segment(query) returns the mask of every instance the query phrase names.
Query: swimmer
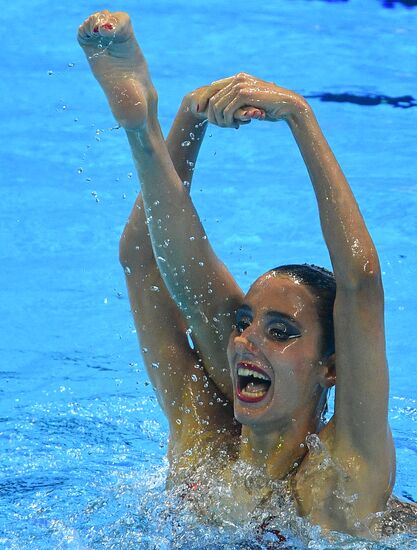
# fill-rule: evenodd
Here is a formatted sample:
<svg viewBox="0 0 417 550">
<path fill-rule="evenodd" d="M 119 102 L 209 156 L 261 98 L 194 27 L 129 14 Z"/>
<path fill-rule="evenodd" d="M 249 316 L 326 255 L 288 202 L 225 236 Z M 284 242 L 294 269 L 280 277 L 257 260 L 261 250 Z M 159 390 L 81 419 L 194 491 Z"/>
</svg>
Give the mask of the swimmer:
<svg viewBox="0 0 417 550">
<path fill-rule="evenodd" d="M 209 518 L 236 526 L 254 517 L 262 518 L 258 525 L 268 525 L 275 512 L 277 487 L 285 483 L 287 500 L 299 514 L 326 530 L 375 537 L 375 514 L 385 511 L 395 479 L 395 453 L 388 421 L 388 378 L 384 331 L 384 297 L 378 255 L 351 190 L 307 102 L 300 95 L 245 73 L 213 82 L 186 95 L 165 142 L 157 117 L 157 94 L 127 13 L 103 11 L 90 16 L 79 28 L 78 37 L 94 75 L 104 91 L 117 122 L 125 129 L 142 187 L 120 241 L 120 260 L 125 270 L 130 302 L 147 372 L 169 423 L 170 486 L 182 485 L 184 502 L 193 501 Z M 335 274 L 314 266 L 282 266 L 259 277 L 245 295 L 213 250 L 189 194 L 194 168 L 208 123 L 225 128 L 239 128 L 254 120 L 287 122 L 306 165 L 317 200 L 322 230 Z M 323 420 L 329 389 L 336 384 L 335 415 L 326 425 Z M 224 500 L 215 513 L 209 503 L 216 496 Z"/>
</svg>

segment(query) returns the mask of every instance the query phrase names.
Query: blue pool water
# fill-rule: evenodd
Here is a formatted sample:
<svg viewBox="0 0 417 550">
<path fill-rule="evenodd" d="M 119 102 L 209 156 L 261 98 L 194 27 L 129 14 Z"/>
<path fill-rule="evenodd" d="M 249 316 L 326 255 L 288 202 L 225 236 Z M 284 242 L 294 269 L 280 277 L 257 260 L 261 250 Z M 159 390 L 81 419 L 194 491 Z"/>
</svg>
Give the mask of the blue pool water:
<svg viewBox="0 0 417 550">
<path fill-rule="evenodd" d="M 92 11 L 105 7 L 130 11 L 160 96 L 159 109 L 162 124 L 166 132 L 184 93 L 200 85 L 243 70 L 311 96 L 311 104 L 355 192 L 380 254 L 386 293 L 387 348 L 391 374 L 390 417 L 397 449 L 398 469 L 395 493 L 405 499 L 417 501 L 417 456 L 416 324 L 417 166 L 416 147 L 417 11 L 397 2 L 354 0 L 343 2 L 300 0 L 255 3 L 244 0 L 235 5 L 222 1 L 109 1 L 106 6 L 92 0 L 61 4 L 43 0 L 16 0 L 2 15 L 2 77 L 0 85 L 2 200 L 0 204 L 1 249 L 0 294 L 0 458 L 0 549 L 241 548 L 246 533 L 228 534 L 197 526 L 172 535 L 163 497 L 167 426 L 146 379 L 130 315 L 123 274 L 118 264 L 118 239 L 138 188 L 125 137 L 115 126 L 105 100 L 74 40 L 77 25 Z M 237 132 L 212 128 L 205 141 L 193 187 L 195 202 L 217 251 L 244 289 L 266 269 L 282 263 L 312 262 L 330 267 L 318 224 L 316 207 L 304 166 L 285 125 L 255 123 Z M 362 542 L 360 548 L 417 548 L 417 542 L 405 537 L 373 546 Z M 328 548 L 320 539 L 307 547 Z M 305 547 L 294 539 L 294 548 Z M 344 548 L 356 548 L 350 540 Z"/>
</svg>

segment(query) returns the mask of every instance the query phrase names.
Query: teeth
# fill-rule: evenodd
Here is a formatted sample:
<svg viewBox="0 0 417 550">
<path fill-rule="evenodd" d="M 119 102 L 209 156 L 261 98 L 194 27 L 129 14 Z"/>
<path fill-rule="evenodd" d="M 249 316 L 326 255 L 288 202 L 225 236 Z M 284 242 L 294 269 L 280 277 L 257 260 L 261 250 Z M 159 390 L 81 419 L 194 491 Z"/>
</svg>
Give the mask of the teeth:
<svg viewBox="0 0 417 550">
<path fill-rule="evenodd" d="M 264 396 L 267 392 L 266 390 L 262 390 L 254 392 L 253 391 L 251 392 L 245 390 L 247 389 L 243 389 L 241 390 L 241 394 L 242 394 L 249 397 L 256 398 Z"/>
<path fill-rule="evenodd" d="M 256 378 L 262 379 L 263 380 L 270 381 L 270 378 L 257 371 L 241 367 L 239 367 L 237 372 L 239 376 L 250 376 Z"/>
</svg>

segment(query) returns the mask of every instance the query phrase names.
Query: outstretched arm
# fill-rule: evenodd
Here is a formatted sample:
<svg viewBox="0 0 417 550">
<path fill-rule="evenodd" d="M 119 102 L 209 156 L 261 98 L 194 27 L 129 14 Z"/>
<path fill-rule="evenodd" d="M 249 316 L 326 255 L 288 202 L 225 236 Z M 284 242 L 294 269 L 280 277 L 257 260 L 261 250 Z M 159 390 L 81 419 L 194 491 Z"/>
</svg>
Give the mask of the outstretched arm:
<svg viewBox="0 0 417 550">
<path fill-rule="evenodd" d="M 369 490 L 369 498 L 383 504 L 392 484 L 395 466 L 392 440 L 388 424 L 388 373 L 385 351 L 384 320 L 384 299 L 378 255 L 350 187 L 322 132 L 310 107 L 302 97 L 295 93 L 247 75 L 239 75 L 217 94 L 213 108 L 217 120 L 230 126 L 235 111 L 245 105 L 253 105 L 263 110 L 265 119 L 270 121 L 285 120 L 291 129 L 307 167 L 317 200 L 322 230 L 331 258 L 337 285 L 337 292 L 334 313 L 337 384 L 335 410 L 335 434 L 334 453 L 349 469 L 356 462 L 351 458 L 357 453 L 360 463 L 367 465 L 358 475 Z"/>
<path fill-rule="evenodd" d="M 199 108 L 224 86 L 224 80 L 209 86 L 200 88 L 185 97 L 166 142 L 166 149 L 162 143 L 159 127 L 150 128 L 143 132 L 127 131 L 128 137 L 141 181 L 143 192 L 138 198 L 121 241 L 122 261 L 126 266 L 139 257 L 133 245 L 141 234 L 141 259 L 145 255 L 151 263 L 155 261 L 163 282 L 191 329 L 196 350 L 210 376 L 221 391 L 231 400 L 232 396 L 231 383 L 226 352 L 228 339 L 232 329 L 235 308 L 241 301 L 242 293 L 231 275 L 212 250 L 204 230 L 189 196 L 189 190 L 198 153 L 207 125 L 207 119 L 212 119 L 212 113 L 207 109 Z M 246 108 L 237 112 L 233 125 L 238 126 L 262 115 L 259 109 Z M 142 238 L 148 234 L 144 228 L 146 221 L 151 239 Z"/>
<path fill-rule="evenodd" d="M 150 379 L 164 402 L 162 405 L 165 410 L 182 388 L 175 385 L 182 385 L 182 376 L 171 377 L 169 372 L 164 372 L 174 363 L 184 371 L 191 370 L 198 358 L 190 351 L 186 336 L 187 325 L 181 312 L 169 294 L 165 286 L 155 259 L 146 222 L 142 193 L 139 193 L 121 237 L 119 254 L 121 263 L 125 270 L 130 303 L 135 324 L 144 354 L 144 360 Z M 206 129 L 206 124 L 197 119 L 188 106 L 189 102 L 185 97 L 173 122 L 166 144 L 175 168 L 181 180 L 189 182 L 185 189 L 189 192 L 193 175 L 193 170 Z M 185 155 L 181 142 L 192 132 L 195 139 L 191 142 Z"/>
</svg>

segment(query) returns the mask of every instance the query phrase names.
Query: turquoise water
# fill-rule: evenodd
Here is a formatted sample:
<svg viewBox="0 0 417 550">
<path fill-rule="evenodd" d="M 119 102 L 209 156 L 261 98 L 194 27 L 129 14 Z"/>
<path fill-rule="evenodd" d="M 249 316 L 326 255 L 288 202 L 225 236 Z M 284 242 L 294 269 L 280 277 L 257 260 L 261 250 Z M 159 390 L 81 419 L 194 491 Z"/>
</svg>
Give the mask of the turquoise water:
<svg viewBox="0 0 417 550">
<path fill-rule="evenodd" d="M 167 426 L 146 379 L 130 315 L 123 274 L 118 264 L 118 239 L 138 188 L 125 137 L 115 126 L 103 96 L 74 40 L 77 26 L 90 12 L 106 7 L 94 1 L 61 6 L 44 0 L 17 0 L 3 15 L 2 77 L 0 85 L 2 197 L 0 212 L 2 270 L 0 274 L 1 393 L 0 410 L 0 548 L 22 549 L 31 548 L 241 548 L 251 532 L 225 533 L 193 524 L 173 534 L 163 495 Z M 399 3 L 387 10 L 378 0 L 335 2 L 296 0 L 254 4 L 245 0 L 237 6 L 217 0 L 210 2 L 126 1 L 121 4 L 109 2 L 107 8 L 130 11 L 160 96 L 159 111 L 166 132 L 184 93 L 196 87 L 243 70 L 313 97 L 310 101 L 357 197 L 380 254 L 386 293 L 387 348 L 391 374 L 390 417 L 397 449 L 398 470 L 395 494 L 417 501 L 417 394 L 415 381 L 416 327 L 417 162 L 416 145 L 417 9 L 407 9 Z M 330 266 L 317 221 L 317 212 L 306 171 L 285 125 L 254 123 L 238 132 L 214 128 L 208 133 L 196 173 L 193 195 L 215 249 L 244 288 L 266 269 L 281 263 L 310 262 Z M 417 542 L 403 537 L 377 547 L 417 548 Z M 328 548 L 320 539 L 312 548 Z M 308 547 L 294 538 L 294 548 Z"/>
</svg>

